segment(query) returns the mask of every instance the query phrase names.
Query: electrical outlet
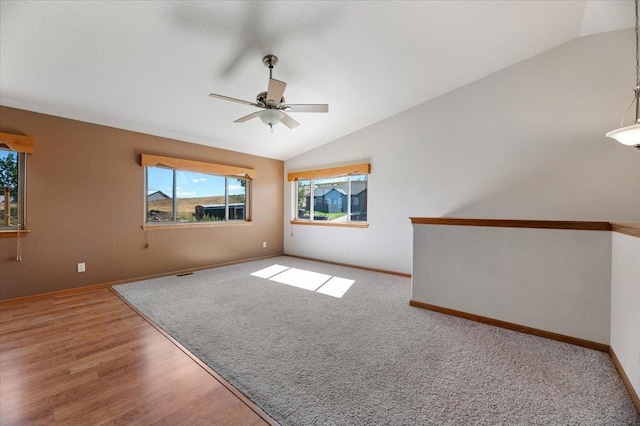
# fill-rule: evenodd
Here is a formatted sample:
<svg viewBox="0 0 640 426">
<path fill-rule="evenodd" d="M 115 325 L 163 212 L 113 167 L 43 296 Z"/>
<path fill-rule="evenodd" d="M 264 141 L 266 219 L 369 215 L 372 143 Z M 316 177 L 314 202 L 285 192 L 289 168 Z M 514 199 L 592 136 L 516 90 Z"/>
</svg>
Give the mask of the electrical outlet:
<svg viewBox="0 0 640 426">
<path fill-rule="evenodd" d="M 262 244 L 263 248 L 266 248 L 267 246 L 267 242 L 263 242 Z"/>
<path fill-rule="evenodd" d="M 85 263 L 78 263 L 77 266 L 77 272 L 85 272 Z"/>
</svg>

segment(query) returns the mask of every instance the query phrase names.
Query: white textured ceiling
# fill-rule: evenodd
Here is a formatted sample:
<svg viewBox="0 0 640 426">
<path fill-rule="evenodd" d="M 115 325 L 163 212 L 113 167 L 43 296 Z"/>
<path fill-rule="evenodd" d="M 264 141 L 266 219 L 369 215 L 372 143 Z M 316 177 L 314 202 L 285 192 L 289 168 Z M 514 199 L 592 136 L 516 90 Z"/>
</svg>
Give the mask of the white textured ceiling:
<svg viewBox="0 0 640 426">
<path fill-rule="evenodd" d="M 288 158 L 352 132 L 546 50 L 583 35 L 633 26 L 633 1 L 621 1 L 379 1 L 177 2 L 107 1 L 37 2 L 0 1 L 0 103 L 4 105 L 279 159 Z M 211 92 L 253 101 L 257 93 L 266 90 L 268 73 L 260 59 L 271 52 L 280 58 L 273 77 L 288 83 L 285 96 L 288 103 L 329 103 L 329 114 L 290 113 L 301 125 L 291 131 L 280 124 L 272 132 L 257 118 L 241 125 L 232 121 L 256 110 L 252 107 L 209 98 Z"/>
</svg>

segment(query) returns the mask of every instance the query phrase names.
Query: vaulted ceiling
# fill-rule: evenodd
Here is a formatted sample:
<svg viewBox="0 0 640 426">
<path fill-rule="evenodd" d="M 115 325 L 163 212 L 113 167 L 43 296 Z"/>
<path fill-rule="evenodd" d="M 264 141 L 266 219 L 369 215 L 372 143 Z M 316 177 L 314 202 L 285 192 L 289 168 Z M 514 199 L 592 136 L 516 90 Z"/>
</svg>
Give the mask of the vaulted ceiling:
<svg viewBox="0 0 640 426">
<path fill-rule="evenodd" d="M 630 27 L 634 24 L 633 2 L 628 0 L 524 1 L 314 1 L 154 2 L 102 1 L 52 2 L 0 1 L 0 104 L 44 113 L 278 159 L 286 159 L 398 113 L 534 55 L 581 36 Z M 280 57 L 273 76 L 289 84 L 284 95 L 288 103 L 329 103 L 329 114 L 290 113 L 302 125 L 291 130 L 279 124 L 272 133 L 258 118 L 241 124 L 232 121 L 257 110 L 253 107 L 209 98 L 211 92 L 251 101 L 267 87 L 268 71 L 260 59 L 269 52 Z"/>
</svg>

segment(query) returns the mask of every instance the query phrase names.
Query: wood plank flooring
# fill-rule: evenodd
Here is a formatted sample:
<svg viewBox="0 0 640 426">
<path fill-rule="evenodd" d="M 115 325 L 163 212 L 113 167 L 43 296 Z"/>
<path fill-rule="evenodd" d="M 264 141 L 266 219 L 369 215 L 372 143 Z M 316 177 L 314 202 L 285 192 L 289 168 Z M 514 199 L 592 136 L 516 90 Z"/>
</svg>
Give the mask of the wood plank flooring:
<svg viewBox="0 0 640 426">
<path fill-rule="evenodd" d="M 0 425 L 51 424 L 148 424 L 268 425 L 260 416 L 108 289 L 99 290 L 29 301 L 10 302 L 0 305 Z"/>
</svg>

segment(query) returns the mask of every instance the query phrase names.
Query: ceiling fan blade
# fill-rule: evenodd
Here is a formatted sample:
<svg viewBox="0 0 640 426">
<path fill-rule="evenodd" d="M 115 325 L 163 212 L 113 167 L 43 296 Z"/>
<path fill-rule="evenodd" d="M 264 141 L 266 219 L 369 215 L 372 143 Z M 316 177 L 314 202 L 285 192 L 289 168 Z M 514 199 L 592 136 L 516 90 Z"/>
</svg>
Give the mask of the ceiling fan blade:
<svg viewBox="0 0 640 426">
<path fill-rule="evenodd" d="M 284 114 L 281 120 L 282 123 L 290 129 L 294 128 L 300 125 L 299 124 L 298 122 L 297 122 L 292 118 L 286 114 L 282 113 Z"/>
<path fill-rule="evenodd" d="M 274 79 L 270 79 L 269 82 L 267 94 L 267 102 L 272 101 L 276 104 L 280 104 L 284 92 L 286 87 L 286 83 Z"/>
<path fill-rule="evenodd" d="M 221 95 L 212 93 L 208 95 L 211 97 L 229 101 L 253 106 L 259 107 L 261 106 L 257 104 L 252 102 L 242 100 Z"/>
<path fill-rule="evenodd" d="M 307 112 L 328 113 L 328 104 L 287 104 L 287 110 L 293 112 Z"/>
<path fill-rule="evenodd" d="M 234 121 L 234 122 L 239 123 L 245 122 L 258 116 L 262 111 L 258 111 L 240 118 Z"/>
</svg>

